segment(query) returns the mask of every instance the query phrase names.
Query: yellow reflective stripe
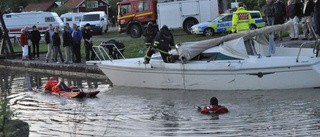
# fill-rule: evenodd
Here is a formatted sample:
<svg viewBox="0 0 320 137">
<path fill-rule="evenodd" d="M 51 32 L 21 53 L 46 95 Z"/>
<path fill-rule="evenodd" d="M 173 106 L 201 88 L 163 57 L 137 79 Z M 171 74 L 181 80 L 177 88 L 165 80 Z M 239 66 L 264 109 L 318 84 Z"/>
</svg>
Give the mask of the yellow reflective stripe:
<svg viewBox="0 0 320 137">
<path fill-rule="evenodd" d="M 136 15 L 134 14 L 130 14 L 132 15 L 121 16 L 123 17 L 118 17 L 118 19 L 129 18 L 130 17 L 134 17 Z"/>
<path fill-rule="evenodd" d="M 214 25 L 208 25 L 208 27 L 217 28 L 217 24 L 212 24 Z"/>
<path fill-rule="evenodd" d="M 145 43 L 147 45 L 152 43 Z"/>
<path fill-rule="evenodd" d="M 148 13 L 144 13 L 136 15 L 136 17 L 138 17 L 148 15 L 153 14 L 153 12 L 146 12 Z"/>
<path fill-rule="evenodd" d="M 158 43 L 159 45 L 159 42 L 158 41 L 154 41 L 154 45 L 156 48 Z"/>
<path fill-rule="evenodd" d="M 159 49 L 157 49 L 158 51 L 165 54 L 169 54 L 169 53 Z"/>
</svg>

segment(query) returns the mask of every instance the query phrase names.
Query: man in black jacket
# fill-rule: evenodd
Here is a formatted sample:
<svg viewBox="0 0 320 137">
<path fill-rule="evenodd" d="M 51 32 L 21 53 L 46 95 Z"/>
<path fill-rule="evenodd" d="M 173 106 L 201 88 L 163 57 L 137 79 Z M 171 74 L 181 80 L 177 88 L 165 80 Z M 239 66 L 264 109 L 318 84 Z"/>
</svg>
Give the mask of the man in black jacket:
<svg viewBox="0 0 320 137">
<path fill-rule="evenodd" d="M 147 28 L 145 29 L 144 33 L 145 39 L 146 37 L 145 42 L 145 44 L 147 48 L 154 43 L 153 42 L 153 41 L 155 37 L 157 34 L 157 30 L 153 24 L 152 22 L 148 22 Z"/>
<path fill-rule="evenodd" d="M 308 28 L 307 23 L 312 27 L 313 25 L 313 23 L 311 15 L 314 10 L 314 4 L 313 0 L 305 0 L 304 3 L 302 10 L 302 21 L 303 25 L 302 23 L 304 38 L 301 40 L 307 40 L 309 36 L 310 41 L 311 39 L 312 41 L 312 33 L 311 29 Z M 309 29 L 309 33 L 308 31 Z"/>
<path fill-rule="evenodd" d="M 53 54 L 53 44 L 52 37 L 54 33 L 54 31 L 51 23 L 49 26 L 49 29 L 46 31 L 45 36 L 45 40 L 48 45 L 48 49 L 46 57 L 46 62 L 47 64 L 50 59 L 51 58 L 54 63 Z"/>
<path fill-rule="evenodd" d="M 265 15 L 267 19 L 267 24 L 268 26 L 272 26 L 274 22 L 273 11 L 272 12 L 273 1 L 271 0 L 266 0 L 266 3 L 264 11 Z"/>
<path fill-rule="evenodd" d="M 41 38 L 41 37 L 40 33 L 35 25 L 31 28 L 33 28 L 33 31 L 31 33 L 32 37 L 31 39 L 33 46 L 33 56 L 31 57 L 35 58 L 36 53 L 37 55 L 38 60 L 39 58 L 39 42 Z"/>
<path fill-rule="evenodd" d="M 92 36 L 90 30 L 90 25 L 88 22 L 85 26 L 85 28 L 82 33 L 83 35 L 84 43 L 85 45 L 86 59 L 88 62 L 90 59 L 90 51 L 91 53 L 91 60 L 94 60 L 95 56 L 95 52 L 94 54 L 92 47 L 93 46 L 92 42 L 92 38 L 91 40 Z"/>
<path fill-rule="evenodd" d="M 274 25 L 283 24 L 285 19 L 286 13 L 286 9 L 285 5 L 281 0 L 277 0 L 273 5 L 272 10 L 274 18 Z M 282 31 L 280 31 L 279 34 L 279 40 L 282 41 Z"/>
</svg>

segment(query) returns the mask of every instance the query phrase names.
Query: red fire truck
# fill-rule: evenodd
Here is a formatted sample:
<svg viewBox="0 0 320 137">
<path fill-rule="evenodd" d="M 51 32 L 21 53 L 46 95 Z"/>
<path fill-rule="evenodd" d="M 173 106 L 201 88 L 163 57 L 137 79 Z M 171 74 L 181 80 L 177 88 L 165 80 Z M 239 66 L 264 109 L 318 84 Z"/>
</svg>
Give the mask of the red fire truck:
<svg viewBox="0 0 320 137">
<path fill-rule="evenodd" d="M 209 21 L 218 15 L 218 0 L 190 0 L 186 1 L 164 2 L 159 2 L 156 0 L 126 0 L 128 1 L 119 2 L 117 3 L 118 7 L 118 16 L 119 32 L 122 33 L 124 32 L 131 35 L 131 37 L 136 38 L 141 36 L 147 23 L 150 21 L 158 25 L 158 29 L 159 28 L 164 25 L 166 25 L 171 29 L 183 28 L 188 34 L 191 34 L 191 27 L 196 24 L 200 22 Z"/>
</svg>

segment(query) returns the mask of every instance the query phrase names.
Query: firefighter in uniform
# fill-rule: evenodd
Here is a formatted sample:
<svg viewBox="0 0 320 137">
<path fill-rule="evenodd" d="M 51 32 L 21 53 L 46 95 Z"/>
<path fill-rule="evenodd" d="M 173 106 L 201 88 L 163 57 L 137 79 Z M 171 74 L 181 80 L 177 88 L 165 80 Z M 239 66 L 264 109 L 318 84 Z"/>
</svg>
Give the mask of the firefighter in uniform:
<svg viewBox="0 0 320 137">
<path fill-rule="evenodd" d="M 161 29 L 159 33 L 156 36 L 154 41 L 154 45 L 152 47 L 148 48 L 147 55 L 146 53 L 144 64 L 148 64 L 153 53 L 154 55 L 155 51 L 159 51 L 161 55 L 164 62 L 169 63 L 174 63 L 174 56 L 169 54 L 168 51 L 175 47 L 174 45 L 174 41 L 173 36 L 170 31 L 166 25 L 164 25 Z"/>
<path fill-rule="evenodd" d="M 145 42 L 145 44 L 147 48 L 149 48 L 151 44 L 152 46 L 153 42 L 153 41 L 156 35 L 157 35 L 157 31 L 152 22 L 148 22 L 147 28 L 145 29 L 144 33 L 145 39 L 146 37 Z"/>
<path fill-rule="evenodd" d="M 241 3 L 238 3 L 238 8 L 236 12 L 234 12 L 232 20 L 232 32 L 235 33 L 241 33 L 247 31 L 251 30 L 250 29 L 251 16 L 247 10 L 245 10 L 244 6 L 243 8 L 243 3 L 239 2 Z"/>
</svg>

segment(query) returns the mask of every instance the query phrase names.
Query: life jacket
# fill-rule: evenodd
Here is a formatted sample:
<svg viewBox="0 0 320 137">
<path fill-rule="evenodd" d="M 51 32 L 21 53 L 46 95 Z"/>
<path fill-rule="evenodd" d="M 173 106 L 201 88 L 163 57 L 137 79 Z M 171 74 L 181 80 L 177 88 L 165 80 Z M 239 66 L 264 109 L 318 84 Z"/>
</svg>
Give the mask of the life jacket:
<svg viewBox="0 0 320 137">
<path fill-rule="evenodd" d="M 247 10 L 244 9 L 246 8 L 240 7 L 239 7 L 236 12 L 234 12 L 232 20 L 232 32 L 243 33 L 241 32 L 249 31 L 250 29 L 251 16 Z"/>
<path fill-rule="evenodd" d="M 45 89 L 50 90 L 48 91 L 52 91 L 52 88 L 60 82 L 58 81 L 53 78 L 51 78 L 46 84 L 44 88 Z"/>
<path fill-rule="evenodd" d="M 51 78 L 46 84 L 44 88 L 45 89 L 49 90 L 51 92 L 57 92 L 58 94 L 59 91 L 63 91 L 63 89 L 58 86 L 59 81 L 58 81 L 53 78 Z M 71 91 L 73 88 L 73 86 L 67 86 Z"/>
<path fill-rule="evenodd" d="M 227 108 L 223 106 L 217 105 L 209 105 L 205 107 L 201 110 L 201 113 L 205 114 L 216 113 L 216 114 L 225 113 L 229 112 Z"/>
</svg>

